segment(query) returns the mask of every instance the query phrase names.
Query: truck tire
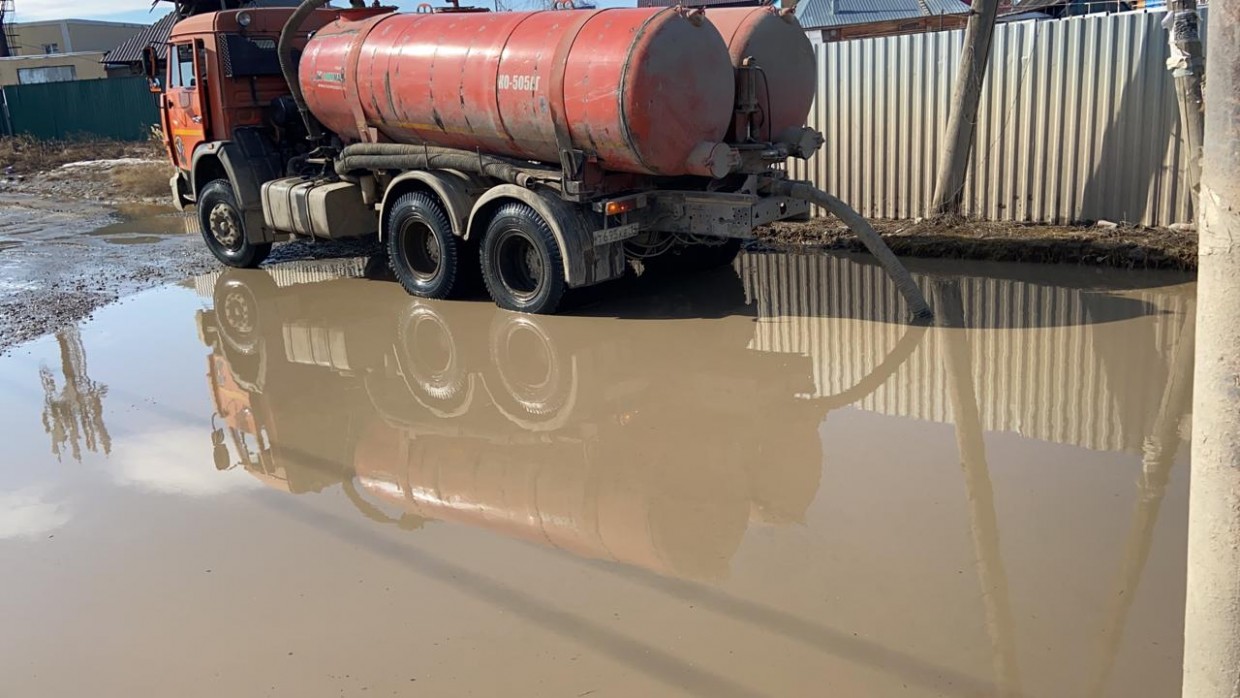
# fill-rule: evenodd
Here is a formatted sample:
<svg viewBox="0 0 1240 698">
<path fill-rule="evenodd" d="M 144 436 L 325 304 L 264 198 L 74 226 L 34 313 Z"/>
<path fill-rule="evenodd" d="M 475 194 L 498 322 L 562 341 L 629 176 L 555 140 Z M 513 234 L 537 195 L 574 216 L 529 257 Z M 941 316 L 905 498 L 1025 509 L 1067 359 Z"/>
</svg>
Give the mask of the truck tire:
<svg viewBox="0 0 1240 698">
<path fill-rule="evenodd" d="M 547 314 L 554 313 L 567 290 L 567 286 L 560 247 L 547 222 L 527 204 L 509 203 L 500 207 L 487 226 L 481 248 L 481 264 L 484 281 L 490 296 L 500 308 L 526 313 Z"/>
<path fill-rule="evenodd" d="M 210 182 L 203 187 L 198 196 L 197 213 L 200 230 L 208 248 L 219 261 L 228 266 L 238 268 L 255 268 L 268 257 L 272 244 L 251 242 L 246 235 L 244 216 L 238 205 L 232 185 L 227 179 L 218 179 Z"/>
<path fill-rule="evenodd" d="M 386 227 L 387 246 L 390 268 L 404 289 L 413 296 L 434 299 L 450 298 L 457 290 L 464 242 L 454 235 L 448 218 L 441 205 L 429 195 L 421 192 L 410 192 L 400 197 L 390 209 Z"/>
</svg>

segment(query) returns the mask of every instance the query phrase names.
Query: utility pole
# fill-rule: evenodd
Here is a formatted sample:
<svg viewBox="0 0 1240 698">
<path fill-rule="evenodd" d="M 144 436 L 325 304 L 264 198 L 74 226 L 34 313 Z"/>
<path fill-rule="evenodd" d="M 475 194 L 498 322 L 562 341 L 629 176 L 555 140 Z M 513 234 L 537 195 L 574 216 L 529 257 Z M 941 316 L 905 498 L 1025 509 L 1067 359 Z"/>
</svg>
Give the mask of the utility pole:
<svg viewBox="0 0 1240 698">
<path fill-rule="evenodd" d="M 11 25 L 14 20 L 14 0 L 0 0 L 0 58 L 4 58 L 11 57 L 18 47 L 12 45 L 13 42 L 10 41 Z"/>
<path fill-rule="evenodd" d="M 1200 216 L 1199 188 L 1201 181 L 1201 165 L 1204 119 L 1202 92 L 1202 84 L 1205 67 L 1200 36 L 1197 0 L 1170 0 L 1163 23 L 1167 30 L 1171 56 L 1167 64 L 1172 73 L 1175 84 L 1185 151 L 1185 184 L 1189 190 L 1196 216 Z"/>
<path fill-rule="evenodd" d="M 973 0 L 973 11 L 968 20 L 960 63 L 953 92 L 951 110 L 945 138 L 945 148 L 940 159 L 931 209 L 933 214 L 958 213 L 968 167 L 968 160 L 972 147 L 981 93 L 989 59 L 991 43 L 1000 0 Z"/>
<path fill-rule="evenodd" d="M 1194 384 L 1183 686 L 1183 698 L 1240 698 L 1240 323 L 1236 322 L 1240 304 L 1240 2 L 1211 2 L 1211 36 L 1208 48 L 1204 131 L 1212 145 L 1204 152 L 1200 193 L 1197 348 Z"/>
</svg>

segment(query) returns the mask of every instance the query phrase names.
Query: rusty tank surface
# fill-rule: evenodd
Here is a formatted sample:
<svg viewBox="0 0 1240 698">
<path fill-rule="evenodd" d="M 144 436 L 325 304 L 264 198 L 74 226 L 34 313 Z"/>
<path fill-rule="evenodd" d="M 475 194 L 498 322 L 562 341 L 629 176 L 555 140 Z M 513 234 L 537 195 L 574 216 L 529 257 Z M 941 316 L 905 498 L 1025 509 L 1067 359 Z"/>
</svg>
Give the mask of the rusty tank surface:
<svg viewBox="0 0 1240 698">
<path fill-rule="evenodd" d="M 791 9 L 765 6 L 747 8 L 723 8 L 706 10 L 707 18 L 717 29 L 726 43 L 733 66 L 738 70 L 749 66 L 757 71 L 754 88 L 757 105 L 763 115 L 753 135 L 760 140 L 775 140 L 804 125 L 815 95 L 816 60 L 813 48 Z M 745 136 L 734 127 L 730 139 L 739 141 Z"/>
<path fill-rule="evenodd" d="M 673 8 L 617 8 L 593 11 L 549 12 L 371 14 L 342 12 L 340 18 L 317 32 L 301 57 L 299 79 L 309 109 L 320 122 L 347 143 L 374 141 L 417 143 L 558 163 L 561 151 L 570 147 L 589 153 L 607 171 L 666 176 L 717 174 L 731 153 L 723 143 L 731 125 L 735 95 L 734 69 L 721 35 L 701 14 Z"/>
</svg>

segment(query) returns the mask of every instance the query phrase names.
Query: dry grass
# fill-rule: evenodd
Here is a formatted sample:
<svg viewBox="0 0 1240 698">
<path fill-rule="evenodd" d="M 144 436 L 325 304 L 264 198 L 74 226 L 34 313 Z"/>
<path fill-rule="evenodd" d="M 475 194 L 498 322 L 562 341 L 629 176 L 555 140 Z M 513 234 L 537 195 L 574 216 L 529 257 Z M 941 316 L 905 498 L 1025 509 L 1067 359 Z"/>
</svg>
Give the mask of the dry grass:
<svg viewBox="0 0 1240 698">
<path fill-rule="evenodd" d="M 25 135 L 21 136 L 0 138 L 0 172 L 11 170 L 12 174 L 25 175 L 49 171 L 71 162 L 121 158 L 140 158 L 161 159 L 165 157 L 160 144 L 151 139 L 139 142 L 127 142 L 96 139 L 53 141 L 41 141 Z"/>
<path fill-rule="evenodd" d="M 122 166 L 118 166 L 111 173 L 111 179 L 119 195 L 136 198 L 165 197 L 169 195 L 169 180 L 173 173 L 173 168 L 168 162 L 153 162 Z"/>
</svg>

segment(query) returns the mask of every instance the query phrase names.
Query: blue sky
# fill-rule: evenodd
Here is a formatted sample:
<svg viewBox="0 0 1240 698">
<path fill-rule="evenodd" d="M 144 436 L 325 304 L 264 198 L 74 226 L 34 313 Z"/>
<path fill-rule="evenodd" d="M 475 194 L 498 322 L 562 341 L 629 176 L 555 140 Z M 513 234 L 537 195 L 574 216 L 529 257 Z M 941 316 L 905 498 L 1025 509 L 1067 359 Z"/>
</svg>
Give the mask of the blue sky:
<svg viewBox="0 0 1240 698">
<path fill-rule="evenodd" d="M 150 0 L 15 0 L 17 22 L 67 18 L 96 19 L 144 23 L 151 23 L 171 9 L 171 3 L 160 2 L 152 12 Z M 634 0 L 596 0 L 599 7 L 635 6 Z M 403 10 L 411 11 L 423 0 L 398 0 L 395 4 Z M 489 4 L 491 0 L 462 0 L 462 4 Z M 432 0 L 437 4 L 443 0 Z"/>
</svg>

